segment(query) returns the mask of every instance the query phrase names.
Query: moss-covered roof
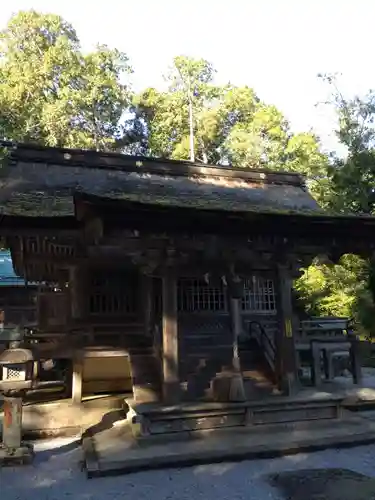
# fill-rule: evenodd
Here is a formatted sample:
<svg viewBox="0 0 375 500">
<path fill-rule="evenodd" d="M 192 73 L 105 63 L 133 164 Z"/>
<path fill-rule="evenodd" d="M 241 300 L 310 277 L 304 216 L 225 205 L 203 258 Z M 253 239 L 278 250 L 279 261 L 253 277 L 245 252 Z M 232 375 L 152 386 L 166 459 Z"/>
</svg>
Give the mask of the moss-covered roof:
<svg viewBox="0 0 375 500">
<path fill-rule="evenodd" d="M 74 206 L 73 197 L 75 193 L 84 193 L 118 200 L 173 207 L 190 207 L 194 209 L 205 209 L 235 212 L 248 212 L 308 214 L 317 214 L 323 212 L 315 201 L 306 191 L 303 180 L 299 175 L 222 167 L 212 167 L 166 160 L 142 158 L 125 155 L 110 155 L 92 152 L 60 150 L 23 146 L 19 146 L 11 151 L 9 164 L 0 170 L 0 195 L 1 213 L 6 215 L 56 217 L 74 215 Z"/>
</svg>

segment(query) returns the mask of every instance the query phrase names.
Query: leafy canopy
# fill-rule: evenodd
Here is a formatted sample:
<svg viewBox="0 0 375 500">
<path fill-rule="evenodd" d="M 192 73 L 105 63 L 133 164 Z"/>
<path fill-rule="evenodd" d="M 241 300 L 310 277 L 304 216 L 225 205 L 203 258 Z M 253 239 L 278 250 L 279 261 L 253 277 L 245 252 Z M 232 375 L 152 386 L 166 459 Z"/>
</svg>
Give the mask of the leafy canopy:
<svg viewBox="0 0 375 500">
<path fill-rule="evenodd" d="M 235 166 L 299 172 L 308 176 L 313 189 L 327 177 L 328 158 L 320 151 L 318 139 L 311 133 L 293 134 L 286 119 L 276 107 L 262 102 L 250 87 L 236 87 L 230 84 L 218 86 L 214 84 L 214 69 L 210 63 L 202 59 L 196 60 L 188 57 L 180 56 L 174 59 L 172 67 L 167 77 L 168 88 L 163 92 L 148 87 L 135 98 L 134 103 L 138 118 L 145 123 L 147 154 L 180 159 L 189 159 L 189 119 L 188 98 L 192 96 L 195 146 L 195 156 L 197 160 L 206 163 L 229 163 Z"/>
<path fill-rule="evenodd" d="M 1 131 L 4 138 L 24 142 L 36 142 L 50 146 L 60 146 L 80 148 L 113 149 L 122 141 L 126 142 L 126 127 L 120 122 L 124 111 L 130 105 L 131 95 L 129 87 L 124 81 L 131 70 L 126 55 L 116 50 L 112 50 L 105 46 L 100 46 L 93 52 L 85 54 L 81 51 L 78 37 L 73 27 L 59 16 L 51 14 L 40 14 L 34 11 L 19 12 L 12 18 L 0 36 L 0 87 Z"/>
</svg>

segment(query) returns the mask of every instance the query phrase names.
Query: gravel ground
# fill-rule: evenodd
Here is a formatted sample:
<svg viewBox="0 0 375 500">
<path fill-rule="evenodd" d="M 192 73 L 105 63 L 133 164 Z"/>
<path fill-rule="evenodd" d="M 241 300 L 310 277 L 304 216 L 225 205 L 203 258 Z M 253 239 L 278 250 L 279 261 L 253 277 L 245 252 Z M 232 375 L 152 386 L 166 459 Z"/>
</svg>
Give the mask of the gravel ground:
<svg viewBox="0 0 375 500">
<path fill-rule="evenodd" d="M 69 497 L 73 500 L 114 500 L 118 499 L 183 500 L 197 500 L 201 498 L 205 500 L 239 500 L 243 499 L 266 500 L 283 500 L 282 495 L 268 484 L 268 476 L 282 471 L 312 468 L 336 468 L 341 467 L 375 477 L 374 461 L 375 455 L 375 445 L 345 450 L 329 450 L 312 454 L 303 454 L 271 460 L 251 461 L 200 466 L 183 469 L 144 472 L 126 476 L 87 480 L 80 468 L 81 452 L 79 445 L 73 440 L 55 440 L 39 442 L 36 447 L 37 454 L 33 466 L 0 469 L 0 500 L 65 500 Z"/>
</svg>

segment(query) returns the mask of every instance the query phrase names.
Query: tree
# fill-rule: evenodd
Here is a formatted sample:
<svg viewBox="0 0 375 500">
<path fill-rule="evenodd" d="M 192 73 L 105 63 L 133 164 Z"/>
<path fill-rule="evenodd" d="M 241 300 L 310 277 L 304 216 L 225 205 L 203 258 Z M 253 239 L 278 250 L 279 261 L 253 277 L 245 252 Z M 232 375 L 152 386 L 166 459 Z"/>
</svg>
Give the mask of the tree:
<svg viewBox="0 0 375 500">
<path fill-rule="evenodd" d="M 300 300 L 304 303 L 306 309 L 310 314 L 319 316 L 319 315 L 355 317 L 359 318 L 360 312 L 358 305 L 358 299 L 366 291 L 367 275 L 367 265 L 362 259 L 354 255 L 344 255 L 336 266 L 331 264 L 321 257 L 316 258 L 313 265 L 304 271 L 304 275 L 295 283 L 295 288 L 299 295 Z"/>
<path fill-rule="evenodd" d="M 135 109 L 147 132 L 148 153 L 152 155 L 182 159 L 193 159 L 206 163 L 229 163 L 235 166 L 299 172 L 307 176 L 312 190 L 318 195 L 324 189 L 318 189 L 327 179 L 328 158 L 321 152 L 317 138 L 312 133 L 292 134 L 288 122 L 279 110 L 274 106 L 263 103 L 251 88 L 230 85 L 218 86 L 213 83 L 214 70 L 211 64 L 202 59 L 196 60 L 180 56 L 175 58 L 172 69 L 167 78 L 169 85 L 167 91 L 161 92 L 149 87 L 135 98 Z"/>
<path fill-rule="evenodd" d="M 356 96 L 350 99 L 346 98 L 340 89 L 337 75 L 325 74 L 320 76 L 331 88 L 331 98 L 328 103 L 334 106 L 338 120 L 338 128 L 336 133 L 340 141 L 347 149 L 347 158 L 335 158 L 329 170 L 331 182 L 331 208 L 338 212 L 346 212 L 368 214 L 372 214 L 374 210 L 375 196 L 374 190 L 375 184 L 375 130 L 374 126 L 375 114 L 375 94 L 372 90 L 362 98 Z"/>
<path fill-rule="evenodd" d="M 148 153 L 152 155 L 168 157 L 176 159 L 187 159 L 207 162 L 208 158 L 205 153 L 205 147 L 198 132 L 203 120 L 207 125 L 210 119 L 206 120 L 204 114 L 207 110 L 207 103 L 211 103 L 219 95 L 220 89 L 212 84 L 214 72 L 212 65 L 207 61 L 203 59 L 196 60 L 185 56 L 179 56 L 174 59 L 173 64 L 166 78 L 168 88 L 166 92 L 160 92 L 153 88 L 149 88 L 142 92 L 134 101 L 136 114 L 146 124 L 148 148 Z"/>
<path fill-rule="evenodd" d="M 375 94 L 371 91 L 362 100 L 358 97 L 347 99 L 340 90 L 337 75 L 321 75 L 331 88 L 331 98 L 329 103 L 334 106 L 338 121 L 337 136 L 347 150 L 346 158 L 334 158 L 328 169 L 328 188 L 325 192 L 327 205 L 335 211 L 341 213 L 374 214 L 375 165 L 375 131 L 373 126 L 375 114 Z M 338 265 L 329 265 L 320 259 L 316 259 L 314 265 L 310 267 L 296 284 L 297 291 L 308 309 L 315 314 L 324 314 L 346 316 L 353 316 L 358 320 L 362 333 L 373 336 L 375 332 L 375 263 L 366 261 L 357 256 L 347 255 L 342 258 Z"/>
<path fill-rule="evenodd" d="M 202 102 L 208 94 L 208 84 L 212 81 L 213 69 L 210 63 L 204 59 L 196 60 L 183 56 L 179 56 L 174 59 L 174 66 L 169 77 L 171 84 L 171 90 L 177 92 L 181 92 L 183 97 L 185 97 L 187 102 L 189 120 L 189 145 L 190 159 L 193 163 L 195 159 L 195 142 L 194 138 L 195 132 L 195 107 L 200 104 L 202 107 Z"/>
<path fill-rule="evenodd" d="M 130 105 L 131 95 L 129 87 L 123 80 L 131 71 L 126 55 L 116 50 L 111 50 L 105 46 L 98 47 L 93 53 L 82 54 L 78 37 L 73 27 L 59 16 L 50 14 L 46 15 L 31 11 L 17 13 L 10 21 L 0 37 L 1 48 L 0 57 L 0 104 L 1 114 L 0 125 L 3 138 L 22 142 L 36 142 L 50 146 L 113 150 L 132 140 L 130 124 L 121 122 L 124 111 Z"/>
</svg>

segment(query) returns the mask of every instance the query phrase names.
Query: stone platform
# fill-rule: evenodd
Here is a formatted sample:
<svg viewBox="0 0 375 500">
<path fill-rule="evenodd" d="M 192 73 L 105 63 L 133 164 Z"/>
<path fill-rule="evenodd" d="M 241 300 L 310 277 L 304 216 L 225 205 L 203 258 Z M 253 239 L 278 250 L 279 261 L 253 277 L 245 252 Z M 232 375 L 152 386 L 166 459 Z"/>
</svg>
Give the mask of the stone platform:
<svg viewBox="0 0 375 500">
<path fill-rule="evenodd" d="M 71 399 L 56 400 L 48 402 L 32 403 L 28 403 L 23 406 L 23 436 L 25 440 L 29 439 L 42 438 L 56 436 L 73 436 L 80 435 L 88 428 L 98 425 L 103 421 L 114 421 L 124 414 L 122 407 L 125 395 L 117 395 L 113 396 L 97 396 L 87 398 L 82 401 L 81 405 L 73 405 Z M 0 403 L 0 441 L 1 439 L 1 433 L 3 414 Z"/>
<path fill-rule="evenodd" d="M 133 435 L 129 424 L 125 421 L 120 421 L 109 427 L 86 433 L 83 438 L 84 461 L 88 478 L 129 473 L 145 470 L 169 467 L 180 467 L 206 463 L 233 461 L 257 458 L 264 458 L 309 451 L 315 451 L 332 447 L 347 447 L 375 443 L 375 421 L 345 412 L 340 419 L 266 425 L 254 425 L 246 427 L 196 431 L 183 434 L 169 434 L 169 441 L 165 434 L 162 441 L 151 439 L 136 439 Z"/>
<path fill-rule="evenodd" d="M 166 406 L 150 403 L 138 404 L 132 400 L 126 400 L 128 408 L 127 417 L 134 436 L 139 437 L 163 436 L 167 439 L 169 434 L 181 434 L 203 430 L 228 428 L 291 422 L 298 422 L 310 420 L 335 419 L 341 417 L 341 410 L 342 396 L 331 395 L 319 397 L 289 397 L 283 396 L 267 398 L 260 401 L 249 401 L 237 403 L 186 403 L 175 406 Z"/>
</svg>

